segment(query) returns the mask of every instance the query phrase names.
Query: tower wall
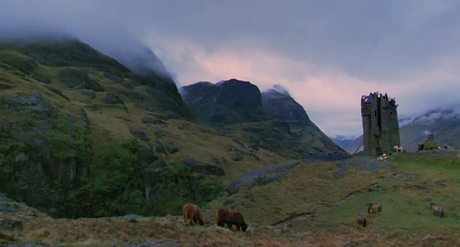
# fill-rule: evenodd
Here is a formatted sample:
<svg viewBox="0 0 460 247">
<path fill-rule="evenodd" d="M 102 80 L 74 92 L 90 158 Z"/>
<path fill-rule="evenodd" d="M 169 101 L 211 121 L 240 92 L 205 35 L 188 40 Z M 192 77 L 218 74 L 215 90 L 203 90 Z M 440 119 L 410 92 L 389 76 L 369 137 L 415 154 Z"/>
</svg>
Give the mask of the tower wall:
<svg viewBox="0 0 460 247">
<path fill-rule="evenodd" d="M 372 105 L 369 103 L 364 103 L 362 107 L 362 116 L 363 134 L 364 150 L 370 150 L 371 146 L 370 147 L 371 139 L 371 129 Z"/>
<path fill-rule="evenodd" d="M 370 93 L 370 94 L 361 98 L 361 105 L 363 129 L 364 152 L 368 154 L 377 155 L 384 153 L 392 152 L 395 145 L 400 145 L 399 124 L 397 114 L 397 106 L 395 101 L 387 96 L 387 94 L 383 95 L 378 93 Z"/>
</svg>

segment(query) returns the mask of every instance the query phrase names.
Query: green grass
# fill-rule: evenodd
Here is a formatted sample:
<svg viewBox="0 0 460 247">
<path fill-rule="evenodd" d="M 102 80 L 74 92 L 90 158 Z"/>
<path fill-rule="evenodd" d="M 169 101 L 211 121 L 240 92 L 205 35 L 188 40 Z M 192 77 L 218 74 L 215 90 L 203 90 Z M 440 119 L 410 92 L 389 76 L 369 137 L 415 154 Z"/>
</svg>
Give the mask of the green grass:
<svg viewBox="0 0 460 247">
<path fill-rule="evenodd" d="M 217 208 L 227 208 L 235 206 L 237 210 L 243 213 L 247 221 L 265 225 L 277 224 L 278 226 L 289 225 L 290 229 L 297 232 L 351 231 L 360 230 L 371 231 L 382 234 L 392 232 L 424 235 L 428 234 L 449 237 L 446 232 L 460 232 L 460 221 L 451 216 L 460 214 L 460 202 L 458 198 L 460 170 L 460 158 L 455 155 L 450 156 L 431 154 L 407 154 L 399 155 L 385 162 L 394 170 L 381 170 L 379 175 L 375 175 L 370 172 L 351 169 L 345 177 L 335 180 L 331 174 L 338 168 L 331 164 L 322 162 L 311 165 L 300 165 L 281 181 L 262 186 L 257 186 L 250 189 L 254 199 L 249 199 L 246 195 L 248 190 L 243 188 L 239 193 L 213 201 L 210 205 L 212 209 L 206 214 L 210 217 Z M 382 204 L 382 212 L 375 214 L 368 214 L 366 204 L 369 202 Z M 430 202 L 443 207 L 446 217 L 433 216 L 430 206 Z M 357 214 L 366 215 L 369 225 L 364 229 L 356 224 Z M 395 174 L 416 175 L 415 180 L 410 177 L 402 178 L 393 178 Z M 382 188 L 384 192 L 379 192 L 375 186 L 372 191 L 368 191 L 369 186 L 375 184 Z M 299 215 L 283 222 L 279 219 L 287 219 L 294 214 Z M 446 180 L 446 186 L 437 182 Z M 230 200 L 234 200 L 231 204 L 223 205 Z M 352 192 L 356 192 L 344 200 L 346 196 Z M 459 233 L 452 233 L 454 237 L 459 237 Z M 425 181 L 429 181 L 424 188 Z M 304 218 L 310 214 L 311 218 Z"/>
<path fill-rule="evenodd" d="M 460 237 L 460 221 L 450 217 L 454 213 L 459 214 L 460 205 L 457 199 L 459 184 L 450 180 L 459 176 L 460 171 L 455 168 L 459 158 L 452 156 L 403 154 L 387 162 L 394 170 L 383 170 L 377 175 L 370 172 L 351 169 L 344 178 L 336 179 L 331 175 L 338 167 L 331 163 L 321 162 L 312 165 L 302 164 L 280 181 L 247 189 L 241 189 L 240 193 L 224 198 L 219 203 L 233 199 L 239 206 L 238 211 L 242 212 L 247 223 L 259 223 L 257 228 L 250 226 L 247 232 L 243 234 L 216 227 L 213 213 L 217 207 L 226 207 L 215 201 L 208 205 L 212 208 L 205 213 L 209 224 L 202 226 L 186 226 L 182 221 L 182 216 L 172 216 L 150 219 L 139 219 L 135 224 L 127 220 L 83 219 L 76 221 L 61 220 L 57 225 L 54 220 L 46 218 L 31 221 L 25 225 L 25 230 L 19 234 L 26 240 L 47 241 L 51 244 L 68 243 L 74 246 L 99 243 L 108 246 L 112 242 L 145 241 L 153 237 L 188 242 L 198 238 L 206 241 L 208 246 L 291 246 L 343 246 L 351 242 L 359 246 L 458 246 Z M 312 218 L 290 222 L 288 227 L 281 224 L 273 228 L 269 227 L 274 221 L 292 214 L 296 214 L 302 217 L 309 212 L 314 214 Z M 433 216 L 427 197 L 444 207 L 447 217 L 443 218 Z M 413 186 L 427 180 L 434 181 L 439 178 L 446 178 L 448 182 L 447 186 L 440 186 L 430 183 L 424 190 Z M 374 214 L 367 214 L 366 202 L 382 203 L 382 212 Z M 368 221 L 366 229 L 357 225 L 356 218 L 358 213 L 366 216 Z M 416 174 L 418 179 L 404 178 L 392 179 L 393 174 Z M 378 184 L 384 189 L 383 193 L 365 190 L 372 184 Z M 109 238 L 107 232 L 116 232 L 121 238 L 116 240 Z M 60 230 L 64 224 L 74 231 L 68 232 Z M 353 191 L 357 192 L 345 200 L 341 200 Z M 92 243 L 83 242 L 91 235 Z M 252 199 L 246 195 L 252 192 Z M 138 227 L 146 225 L 150 227 Z"/>
<path fill-rule="evenodd" d="M 459 220 L 452 218 L 452 214 L 460 215 L 460 203 L 458 199 L 460 169 L 459 169 L 460 159 L 453 157 L 446 157 L 434 155 L 399 155 L 391 164 L 395 169 L 394 174 L 412 174 L 417 175 L 417 179 L 405 178 L 394 178 L 387 176 L 377 183 L 386 191 L 384 193 L 374 192 L 364 192 L 339 205 L 325 208 L 319 211 L 318 216 L 326 219 L 325 223 L 321 222 L 312 225 L 314 230 L 321 230 L 327 228 L 337 228 L 355 225 L 357 214 L 367 215 L 368 227 L 377 231 L 415 232 L 419 234 L 444 234 L 448 228 L 460 232 Z M 428 199 L 445 209 L 446 218 L 434 217 Z M 367 202 L 382 203 L 382 212 L 375 214 L 367 214 Z M 447 180 L 447 186 L 437 185 L 434 181 Z M 426 181 L 430 181 L 424 190 L 413 185 L 421 185 Z M 297 226 L 300 228 L 305 226 Z"/>
</svg>

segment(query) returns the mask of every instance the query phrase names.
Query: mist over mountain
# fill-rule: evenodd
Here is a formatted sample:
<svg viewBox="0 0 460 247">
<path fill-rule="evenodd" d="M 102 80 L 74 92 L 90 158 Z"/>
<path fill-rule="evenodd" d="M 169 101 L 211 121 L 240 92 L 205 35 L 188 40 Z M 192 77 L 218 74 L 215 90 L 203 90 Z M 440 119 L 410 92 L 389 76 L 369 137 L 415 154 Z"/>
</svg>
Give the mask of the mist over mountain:
<svg viewBox="0 0 460 247">
<path fill-rule="evenodd" d="M 279 84 L 278 84 L 274 85 L 274 86 L 270 88 L 263 92 L 271 93 L 269 92 L 276 92 L 282 94 L 284 94 L 290 96 L 290 94 L 288 90 L 286 88 Z"/>
<path fill-rule="evenodd" d="M 51 42 L 61 42 L 67 40 L 77 39 L 87 44 L 106 55 L 110 56 L 135 73 L 141 75 L 153 74 L 169 81 L 174 80 L 172 75 L 152 50 L 147 45 L 144 41 L 145 39 L 132 30 L 128 30 L 125 26 L 109 21 L 104 22 L 100 21 L 101 17 L 89 16 L 92 12 L 85 17 L 75 15 L 63 16 L 64 13 L 54 12 L 44 16 L 40 13 L 29 13 L 26 15 L 22 14 L 25 10 L 20 10 L 18 5 L 7 4 L 0 9 L 0 43 L 22 43 Z M 37 4 L 36 8 L 42 8 L 50 3 L 38 4 L 33 2 L 28 2 L 27 9 Z M 72 3 L 68 5 L 67 8 L 71 8 Z"/>
</svg>

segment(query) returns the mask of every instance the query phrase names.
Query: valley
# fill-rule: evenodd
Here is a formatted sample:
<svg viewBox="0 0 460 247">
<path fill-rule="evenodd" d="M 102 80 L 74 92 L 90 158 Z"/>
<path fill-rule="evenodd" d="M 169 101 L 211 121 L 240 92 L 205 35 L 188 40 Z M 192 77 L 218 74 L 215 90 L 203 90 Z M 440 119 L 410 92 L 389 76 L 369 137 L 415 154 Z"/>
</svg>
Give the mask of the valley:
<svg viewBox="0 0 460 247">
<path fill-rule="evenodd" d="M 179 89 L 170 77 L 150 71 L 138 74 L 79 40 L 66 40 L 57 42 L 24 44 L 11 43 L 0 46 L 0 243 L 7 246 L 311 246 L 351 245 L 355 246 L 412 244 L 458 244 L 459 205 L 455 199 L 460 177 L 458 153 L 406 153 L 392 155 L 389 160 L 379 161 L 372 157 L 352 156 L 326 136 L 309 117 L 306 110 L 287 93 L 277 90 L 262 91 L 252 83 L 234 78 L 217 83 L 199 82 Z M 241 212 L 249 226 L 246 233 L 215 226 L 215 211 L 220 208 L 230 208 Z M 208 221 L 204 226 L 186 226 L 181 217 L 184 203 L 193 203 L 199 206 Z M 432 215 L 429 202 L 445 207 L 446 217 L 440 218 Z M 367 202 L 382 203 L 383 211 L 376 214 L 367 214 Z M 369 223 L 365 228 L 356 223 L 357 214 L 365 215 Z"/>
</svg>

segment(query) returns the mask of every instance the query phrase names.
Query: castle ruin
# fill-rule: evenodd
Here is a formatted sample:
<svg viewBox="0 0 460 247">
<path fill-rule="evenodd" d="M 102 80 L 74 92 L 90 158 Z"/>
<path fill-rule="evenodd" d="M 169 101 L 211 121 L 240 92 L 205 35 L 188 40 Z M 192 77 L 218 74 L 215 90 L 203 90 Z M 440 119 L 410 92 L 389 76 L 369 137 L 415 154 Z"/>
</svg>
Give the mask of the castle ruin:
<svg viewBox="0 0 460 247">
<path fill-rule="evenodd" d="M 387 94 L 383 95 L 377 91 L 368 95 L 363 95 L 361 98 L 361 108 L 363 128 L 363 140 L 364 154 L 371 155 L 380 155 L 384 153 L 394 152 L 394 146 L 400 146 L 400 139 L 399 126 L 397 112 L 397 105 L 394 98 L 389 98 Z"/>
</svg>

